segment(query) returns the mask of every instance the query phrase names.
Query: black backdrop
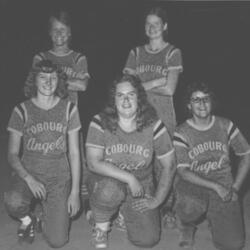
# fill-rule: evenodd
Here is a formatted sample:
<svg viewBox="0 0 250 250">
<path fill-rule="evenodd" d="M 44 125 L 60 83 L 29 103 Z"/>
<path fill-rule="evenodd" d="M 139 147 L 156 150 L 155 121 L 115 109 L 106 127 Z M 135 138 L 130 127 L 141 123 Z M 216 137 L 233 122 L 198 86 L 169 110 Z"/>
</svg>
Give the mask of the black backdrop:
<svg viewBox="0 0 250 250">
<path fill-rule="evenodd" d="M 144 29 L 144 14 L 152 6 L 159 5 L 167 9 L 169 20 L 169 40 L 183 51 L 184 70 L 175 98 L 178 120 L 182 121 L 184 117 L 182 106 L 182 98 L 185 85 L 195 79 L 202 79 L 206 81 L 215 89 L 219 103 L 217 113 L 232 119 L 238 125 L 250 141 L 249 89 L 250 79 L 249 73 L 250 43 L 250 2 L 199 2 L 135 1 L 103 1 L 99 0 L 85 1 L 64 0 L 22 1 L 2 0 L 0 8 L 1 13 L 0 40 L 0 57 L 1 89 L 0 93 L 1 121 L 1 134 L 5 129 L 10 113 L 14 105 L 24 99 L 22 88 L 34 54 L 50 48 L 47 22 L 50 11 L 60 6 L 69 11 L 72 21 L 72 29 L 73 35 L 72 48 L 81 51 L 87 55 L 91 80 L 87 93 L 81 96 L 80 104 L 86 112 L 86 121 L 103 106 L 108 85 L 117 73 L 122 70 L 127 56 L 130 49 L 145 42 Z M 86 129 L 87 122 L 83 125 Z"/>
</svg>

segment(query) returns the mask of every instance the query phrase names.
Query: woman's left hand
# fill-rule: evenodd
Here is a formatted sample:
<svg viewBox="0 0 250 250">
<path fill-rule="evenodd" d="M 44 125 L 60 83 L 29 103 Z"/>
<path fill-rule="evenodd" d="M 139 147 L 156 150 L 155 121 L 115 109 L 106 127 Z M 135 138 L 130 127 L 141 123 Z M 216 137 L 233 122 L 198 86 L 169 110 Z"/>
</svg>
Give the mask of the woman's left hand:
<svg viewBox="0 0 250 250">
<path fill-rule="evenodd" d="M 148 210 L 154 209 L 158 207 L 159 205 L 159 204 L 155 197 L 149 196 L 151 195 L 146 194 L 143 198 L 135 199 L 137 200 L 132 203 L 133 210 L 134 209 L 142 213 Z"/>
<path fill-rule="evenodd" d="M 69 197 L 68 198 L 68 212 L 70 216 L 71 217 L 75 216 L 79 210 L 80 208 L 80 203 L 79 194 L 70 193 Z"/>
</svg>

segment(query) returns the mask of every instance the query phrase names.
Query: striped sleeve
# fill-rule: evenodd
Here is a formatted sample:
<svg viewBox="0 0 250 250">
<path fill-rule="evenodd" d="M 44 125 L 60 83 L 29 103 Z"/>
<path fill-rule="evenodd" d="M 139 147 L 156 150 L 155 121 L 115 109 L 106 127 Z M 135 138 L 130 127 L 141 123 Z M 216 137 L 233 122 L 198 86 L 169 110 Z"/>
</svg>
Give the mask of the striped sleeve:
<svg viewBox="0 0 250 250">
<path fill-rule="evenodd" d="M 229 123 L 229 125 L 227 130 L 228 140 L 229 144 L 231 148 L 232 148 L 236 155 L 242 155 L 249 154 L 250 152 L 250 147 L 247 141 L 243 135 L 240 131 L 231 120 Z"/>
<path fill-rule="evenodd" d="M 129 54 L 124 68 L 123 71 L 123 73 L 126 73 L 135 75 L 136 73 L 136 57 L 138 53 L 138 48 L 134 48 L 136 49 L 132 49 Z"/>
<path fill-rule="evenodd" d="M 80 130 L 81 126 L 79 115 L 78 109 L 76 105 L 69 101 L 67 104 L 66 118 L 68 122 L 68 133 L 71 133 Z"/>
<path fill-rule="evenodd" d="M 182 59 L 182 55 L 180 49 L 174 47 L 168 52 L 166 60 L 168 66 L 168 70 L 178 70 L 180 72 L 184 71 L 183 70 Z"/>
<path fill-rule="evenodd" d="M 75 60 L 76 70 L 78 73 L 76 74 L 76 78 L 82 79 L 89 78 L 90 76 L 88 72 L 88 65 L 86 56 L 81 53 L 76 53 L 76 55 L 74 59 Z"/>
<path fill-rule="evenodd" d="M 7 129 L 8 131 L 16 133 L 20 135 L 21 137 L 23 134 L 24 126 L 27 119 L 27 111 L 25 106 L 24 103 L 20 103 L 22 104 L 17 105 L 12 112 L 11 116 L 8 123 Z"/>
<path fill-rule="evenodd" d="M 189 145 L 187 141 L 183 135 L 179 132 L 176 132 L 174 133 L 173 142 L 176 154 L 177 164 L 177 168 L 189 168 L 191 160 L 188 155 L 189 147 Z"/>
<path fill-rule="evenodd" d="M 95 115 L 90 123 L 87 135 L 86 143 L 86 147 L 93 147 L 97 148 L 104 149 L 104 131 L 101 124 L 101 119 L 99 115 Z"/>
<path fill-rule="evenodd" d="M 171 139 L 167 130 L 165 126 L 161 120 L 158 120 L 155 124 L 153 128 L 153 134 L 154 150 L 158 159 L 160 159 L 174 152 L 174 150 Z"/>
</svg>

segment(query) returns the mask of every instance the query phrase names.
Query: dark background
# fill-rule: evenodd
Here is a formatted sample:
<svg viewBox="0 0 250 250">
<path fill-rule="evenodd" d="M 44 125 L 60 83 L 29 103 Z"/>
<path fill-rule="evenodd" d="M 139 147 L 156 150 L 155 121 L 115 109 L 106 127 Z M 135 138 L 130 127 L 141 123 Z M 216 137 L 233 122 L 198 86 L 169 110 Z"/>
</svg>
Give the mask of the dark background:
<svg viewBox="0 0 250 250">
<path fill-rule="evenodd" d="M 13 1 L 2 0 L 0 8 L 1 13 L 0 42 L 1 89 L 0 93 L 1 121 L 1 133 L 4 133 L 13 106 L 24 99 L 22 88 L 34 55 L 38 52 L 49 49 L 51 46 L 48 34 L 48 19 L 50 11 L 60 6 L 70 13 L 72 21 L 72 48 L 82 52 L 87 56 L 91 81 L 86 94 L 81 94 L 80 104 L 86 115 L 86 122 L 83 127 L 87 128 L 89 117 L 100 110 L 104 103 L 108 84 L 112 81 L 116 74 L 121 72 L 130 49 L 147 41 L 144 35 L 144 22 L 145 12 L 150 8 L 156 5 L 164 7 L 168 12 L 169 41 L 181 49 L 183 54 L 184 72 L 181 77 L 175 98 L 178 121 L 183 121 L 184 117 L 182 100 L 184 89 L 188 82 L 198 79 L 204 80 L 215 90 L 219 104 L 217 114 L 231 118 L 239 127 L 250 142 L 249 90 L 250 78 L 249 74 L 250 70 L 249 64 L 250 56 L 250 2 L 203 2 L 135 1 L 94 1 L 65 1 L 61 0 L 39 1 Z"/>
</svg>

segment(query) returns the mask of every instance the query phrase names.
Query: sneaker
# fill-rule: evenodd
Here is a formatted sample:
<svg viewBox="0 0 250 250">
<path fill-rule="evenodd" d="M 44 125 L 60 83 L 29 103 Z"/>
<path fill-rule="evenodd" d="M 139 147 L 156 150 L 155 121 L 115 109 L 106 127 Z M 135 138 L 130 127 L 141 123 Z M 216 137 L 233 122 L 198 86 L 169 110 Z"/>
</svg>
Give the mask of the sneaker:
<svg viewBox="0 0 250 250">
<path fill-rule="evenodd" d="M 125 221 L 123 216 L 119 211 L 118 215 L 114 221 L 113 226 L 114 224 L 114 226 L 117 230 L 125 232 L 127 231 Z"/>
<path fill-rule="evenodd" d="M 162 212 L 162 220 L 163 226 L 164 228 L 175 229 L 177 227 L 176 218 L 174 212 L 173 212 L 169 210 L 170 211 L 166 211 L 164 215 Z"/>
<path fill-rule="evenodd" d="M 28 242 L 26 243 L 32 244 L 34 240 L 35 237 L 34 232 L 34 222 L 33 217 L 29 225 L 25 226 L 27 225 L 21 224 L 20 227 L 19 227 L 17 232 L 18 238 L 19 243 Z"/>
<path fill-rule="evenodd" d="M 179 246 L 183 248 L 192 248 L 194 244 L 194 240 L 195 228 L 182 228 L 180 231 L 181 235 L 180 233 L 179 244 Z"/>
<path fill-rule="evenodd" d="M 108 232 L 106 231 L 104 231 L 99 228 L 94 228 L 93 234 L 92 243 L 94 245 L 96 249 L 103 249 L 108 247 Z"/>
</svg>

